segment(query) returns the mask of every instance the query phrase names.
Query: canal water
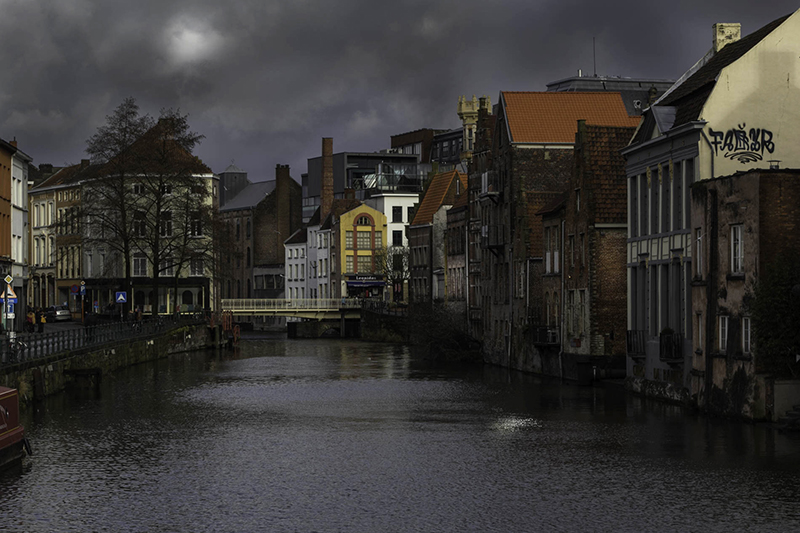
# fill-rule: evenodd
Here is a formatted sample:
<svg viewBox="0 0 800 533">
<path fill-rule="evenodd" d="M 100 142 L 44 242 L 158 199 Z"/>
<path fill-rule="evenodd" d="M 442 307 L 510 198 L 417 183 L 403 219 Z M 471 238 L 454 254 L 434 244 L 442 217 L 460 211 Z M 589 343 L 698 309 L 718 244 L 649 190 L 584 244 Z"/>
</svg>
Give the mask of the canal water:
<svg viewBox="0 0 800 533">
<path fill-rule="evenodd" d="M 35 455 L 20 469 L 0 476 L 0 531 L 425 532 L 636 531 L 800 531 L 800 438 L 765 427 L 705 419 L 673 407 L 628 396 L 617 386 L 580 387 L 491 367 L 443 369 L 413 362 L 407 347 L 338 340 L 306 341 L 271 337 L 245 340 L 239 352 L 198 352 L 128 369 L 106 379 L 98 393 L 65 394 L 49 399 L 24 418 Z"/>
</svg>

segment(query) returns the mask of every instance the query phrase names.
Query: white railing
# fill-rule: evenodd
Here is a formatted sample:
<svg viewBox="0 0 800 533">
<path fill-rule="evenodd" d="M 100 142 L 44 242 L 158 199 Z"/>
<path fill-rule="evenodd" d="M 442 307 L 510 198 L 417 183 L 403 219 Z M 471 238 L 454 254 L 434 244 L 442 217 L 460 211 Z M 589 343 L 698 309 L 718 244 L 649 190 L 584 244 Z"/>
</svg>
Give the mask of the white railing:
<svg viewBox="0 0 800 533">
<path fill-rule="evenodd" d="M 224 311 L 268 311 L 291 310 L 316 310 L 361 309 L 361 299 L 341 298 L 339 299 L 221 299 L 221 306 Z"/>
</svg>

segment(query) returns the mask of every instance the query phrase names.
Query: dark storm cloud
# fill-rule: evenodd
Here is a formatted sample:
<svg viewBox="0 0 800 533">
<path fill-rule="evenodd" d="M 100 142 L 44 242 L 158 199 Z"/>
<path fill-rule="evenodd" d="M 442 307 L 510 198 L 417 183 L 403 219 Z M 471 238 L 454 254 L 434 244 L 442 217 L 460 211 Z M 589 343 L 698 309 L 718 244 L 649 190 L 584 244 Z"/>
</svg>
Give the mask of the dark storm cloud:
<svg viewBox="0 0 800 533">
<path fill-rule="evenodd" d="M 207 136 L 197 154 L 218 173 L 233 160 L 256 180 L 271 178 L 277 163 L 291 163 L 293 176 L 299 180 L 307 158 L 320 154 L 320 136 L 333 136 L 335 150 L 375 151 L 389 146 L 389 135 L 425 127 L 447 128 L 459 125 L 455 112 L 458 95 L 489 95 L 494 103 L 500 90 L 544 90 L 546 82 L 593 70 L 592 41 L 595 37 L 598 74 L 676 79 L 709 49 L 713 22 L 742 22 L 744 35 L 799 7 L 791 1 L 756 3 L 747 0 L 674 2 L 521 1 L 483 2 L 468 0 L 378 2 L 353 0 L 302 1 L 178 1 L 0 0 L 0 48 L 4 73 L 0 79 L 0 138 L 17 140 L 35 162 L 68 163 L 84 158 L 85 141 L 124 97 L 135 96 L 143 111 L 158 115 L 159 108 L 178 108 L 189 115 L 193 129 Z"/>
</svg>

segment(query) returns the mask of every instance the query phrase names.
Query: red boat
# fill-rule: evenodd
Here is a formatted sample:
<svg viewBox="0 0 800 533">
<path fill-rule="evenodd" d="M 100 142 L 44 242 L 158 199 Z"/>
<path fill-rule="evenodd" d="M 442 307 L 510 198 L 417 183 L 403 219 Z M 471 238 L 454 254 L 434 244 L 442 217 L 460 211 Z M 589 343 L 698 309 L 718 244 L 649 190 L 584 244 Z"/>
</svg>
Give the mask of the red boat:
<svg viewBox="0 0 800 533">
<path fill-rule="evenodd" d="M 0 386 L 0 469 L 19 463 L 23 456 L 23 451 L 31 454 L 30 446 L 24 436 L 24 430 L 19 421 L 19 398 L 17 389 Z"/>
</svg>

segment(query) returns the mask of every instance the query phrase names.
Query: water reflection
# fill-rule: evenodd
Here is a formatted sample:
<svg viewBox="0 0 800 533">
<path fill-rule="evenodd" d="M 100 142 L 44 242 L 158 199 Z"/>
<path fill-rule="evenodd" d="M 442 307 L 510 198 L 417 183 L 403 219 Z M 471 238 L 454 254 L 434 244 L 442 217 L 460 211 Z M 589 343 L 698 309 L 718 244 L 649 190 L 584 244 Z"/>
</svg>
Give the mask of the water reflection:
<svg viewBox="0 0 800 533">
<path fill-rule="evenodd" d="M 800 530 L 797 506 L 800 441 L 764 427 L 705 419 L 678 408 L 629 396 L 617 387 L 584 388 L 491 367 L 434 368 L 414 361 L 406 347 L 336 340 L 300 341 L 266 338 L 245 342 L 237 352 L 191 354 L 129 369 L 103 381 L 99 395 L 91 397 L 60 396 L 49 399 L 24 420 L 38 455 L 23 470 L 0 478 L 0 520 L 10 528 L 27 531 L 80 530 L 147 531 L 386 531 L 760 530 Z"/>
</svg>

